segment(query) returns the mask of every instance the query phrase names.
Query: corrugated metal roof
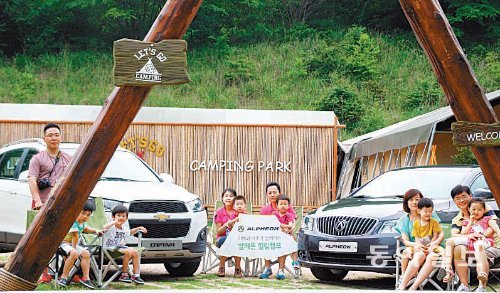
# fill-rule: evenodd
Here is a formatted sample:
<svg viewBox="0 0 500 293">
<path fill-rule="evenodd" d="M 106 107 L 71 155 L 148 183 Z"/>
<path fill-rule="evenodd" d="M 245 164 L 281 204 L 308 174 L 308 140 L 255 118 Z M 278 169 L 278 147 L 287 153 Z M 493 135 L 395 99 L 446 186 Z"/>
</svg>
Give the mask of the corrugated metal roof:
<svg viewBox="0 0 500 293">
<path fill-rule="evenodd" d="M 415 129 L 423 126 L 441 122 L 453 117 L 453 113 L 450 107 L 446 106 L 425 114 L 400 122 L 389 126 L 363 135 L 341 142 L 341 147 L 347 152 L 356 143 L 365 140 L 379 138 L 386 136 L 393 135 L 397 133 L 406 131 L 411 129 Z M 485 95 L 492 105 L 493 102 L 500 101 L 500 90 L 492 92 Z"/>
<path fill-rule="evenodd" d="M 225 124 L 248 125 L 283 125 L 316 126 L 333 126 L 334 122 L 334 111 L 292 111 L 268 110 L 224 109 L 175 108 L 143 107 L 138 114 L 134 121 L 135 122 L 203 124 Z M 101 106 L 67 105 L 25 104 L 0 104 L 0 120 L 27 121 L 80 121 L 85 122 L 90 121 L 94 121 L 102 108 Z"/>
</svg>

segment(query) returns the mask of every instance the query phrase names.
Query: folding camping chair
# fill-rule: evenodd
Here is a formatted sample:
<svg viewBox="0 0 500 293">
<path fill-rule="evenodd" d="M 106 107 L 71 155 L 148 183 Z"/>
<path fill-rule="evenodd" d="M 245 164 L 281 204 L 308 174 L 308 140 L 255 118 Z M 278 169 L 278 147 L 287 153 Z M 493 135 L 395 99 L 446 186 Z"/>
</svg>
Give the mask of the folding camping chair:
<svg viewBox="0 0 500 293">
<path fill-rule="evenodd" d="M 298 207 L 294 207 L 297 218 L 295 222 L 294 226 L 292 230 L 292 234 L 294 237 L 296 239 L 302 223 L 303 217 L 303 207 L 302 206 Z M 257 276 L 264 271 L 264 259 L 260 259 L 254 263 L 252 270 L 252 276 Z M 296 269 L 289 266 L 285 264 L 285 270 L 291 275 L 295 278 L 299 278 L 302 274 L 302 272 L 300 267 Z M 278 264 L 278 259 L 273 259 L 270 264 L 271 268 L 273 265 Z"/>
<path fill-rule="evenodd" d="M 61 273 L 64 266 L 64 263 L 67 256 L 63 249 L 62 250 L 59 246 L 55 254 L 50 260 L 47 266 L 48 272 L 53 278 L 51 285 L 52 287 L 57 288 L 58 286 L 57 281 L 59 278 L 59 274 Z M 72 281 L 75 276 L 81 268 L 80 265 L 81 260 L 80 256 L 75 262 L 68 275 L 67 284 L 69 285 Z M 40 210 L 28 210 L 27 215 L 27 219 L 26 226 L 27 230 L 37 215 Z M 88 248 L 91 254 L 98 248 L 96 244 L 92 243 L 89 245 L 82 244 L 83 239 L 79 239 L 79 245 L 83 246 Z M 91 262 L 91 267 L 95 272 L 95 267 L 93 268 Z"/>
<path fill-rule="evenodd" d="M 118 265 L 117 260 L 121 259 L 123 255 L 118 252 L 111 252 L 104 248 L 103 246 L 105 239 L 105 234 L 100 236 L 86 234 L 83 238 L 83 246 L 96 246 L 99 248 L 92 251 L 91 258 L 91 270 L 95 275 L 97 286 L 100 288 L 105 288 L 120 275 L 122 271 L 122 267 Z M 94 198 L 96 209 L 88 221 L 88 225 L 93 228 L 100 229 L 108 223 L 106 216 L 102 198 Z M 139 264 L 140 262 L 141 253 L 144 249 L 141 245 L 142 237 L 142 233 L 138 232 L 138 244 L 136 248 L 139 254 Z M 130 266 L 132 259 L 130 259 L 128 265 L 128 272 L 132 273 Z M 117 270 L 112 274 L 111 269 Z M 109 277 L 107 279 L 108 273 L 110 273 Z"/>
<path fill-rule="evenodd" d="M 395 236 L 396 244 L 396 253 L 394 256 L 396 264 L 396 275 L 395 288 L 398 289 L 400 281 L 401 275 L 402 256 L 403 246 L 401 245 L 402 241 L 402 236 Z M 441 268 L 436 266 L 429 275 L 419 287 L 420 290 L 424 290 L 424 287 L 428 284 L 432 285 L 434 290 L 443 291 L 445 290 L 448 291 L 450 290 L 454 280 L 449 282 L 444 289 L 441 285 L 437 282 L 433 278 L 438 272 Z M 414 283 L 415 279 L 414 277 L 406 286 L 410 286 Z"/>
<path fill-rule="evenodd" d="M 495 258 L 493 263 L 488 263 L 490 264 L 487 287 L 488 287 L 494 292 L 499 292 L 491 285 L 492 281 L 496 283 L 500 283 L 500 257 L 497 258 Z M 456 273 L 455 272 L 455 277 L 454 282 L 450 282 L 451 284 L 448 291 L 455 291 L 456 287 L 459 283 L 458 277 Z M 468 276 L 469 284 L 478 282 L 477 278 L 474 280 L 470 277 L 472 276 L 471 271 L 471 267 L 469 267 L 468 270 Z M 471 291 L 474 291 L 478 288 L 476 287 L 469 286 L 469 287 Z M 469 252 L 467 257 L 474 257 L 474 255 Z"/>
<path fill-rule="evenodd" d="M 214 207 L 214 215 L 212 219 L 212 223 L 209 232 L 207 236 L 206 248 L 206 252 L 202 259 L 202 269 L 201 273 L 205 274 L 210 271 L 219 266 L 220 263 L 218 253 L 219 248 L 216 245 L 217 237 L 216 226 L 214 221 L 215 217 L 215 211 L 222 207 L 223 207 L 223 201 L 217 200 Z M 252 260 L 247 258 L 243 258 L 242 260 L 244 264 L 243 274 L 247 277 L 250 273 L 250 267 L 255 260 Z M 252 215 L 252 203 L 248 202 L 246 205 L 247 214 Z M 232 258 L 228 258 L 227 260 L 229 268 L 235 265 Z"/>
</svg>

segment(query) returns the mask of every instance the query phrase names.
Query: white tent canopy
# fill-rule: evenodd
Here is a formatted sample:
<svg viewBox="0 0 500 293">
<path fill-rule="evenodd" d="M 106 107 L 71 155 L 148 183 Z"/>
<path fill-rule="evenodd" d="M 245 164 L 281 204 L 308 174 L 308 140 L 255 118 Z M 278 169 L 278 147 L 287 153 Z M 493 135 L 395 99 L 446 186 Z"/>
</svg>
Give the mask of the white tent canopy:
<svg viewBox="0 0 500 293">
<path fill-rule="evenodd" d="M 350 192 L 352 182 L 355 171 L 355 162 L 360 158 L 372 155 L 425 143 L 427 147 L 432 144 L 434 133 L 439 124 L 450 119 L 454 119 L 453 113 L 450 107 L 446 106 L 428 113 L 395 124 L 345 141 L 341 143 L 342 147 L 346 154 L 340 175 L 337 194 L 337 198 L 344 197 Z M 491 104 L 500 102 L 500 89 L 485 95 Z"/>
</svg>

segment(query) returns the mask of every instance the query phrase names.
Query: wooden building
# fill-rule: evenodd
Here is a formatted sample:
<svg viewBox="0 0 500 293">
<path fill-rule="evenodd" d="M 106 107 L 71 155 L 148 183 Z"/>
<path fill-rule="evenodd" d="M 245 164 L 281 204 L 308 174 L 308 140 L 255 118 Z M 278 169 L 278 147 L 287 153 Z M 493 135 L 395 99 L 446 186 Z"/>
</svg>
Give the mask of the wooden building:
<svg viewBox="0 0 500 293">
<path fill-rule="evenodd" d="M 191 192 L 200 195 L 208 206 L 213 205 L 225 187 L 233 187 L 256 206 L 265 204 L 265 185 L 270 181 L 276 181 L 281 184 L 283 192 L 291 197 L 292 204 L 312 207 L 322 205 L 331 199 L 334 145 L 334 112 L 298 111 L 221 110 L 166 108 L 152 108 L 144 107 L 140 112 L 122 140 L 121 146 L 134 151 L 158 172 L 165 172 L 172 175 L 176 183 Z M 57 122 L 62 128 L 64 141 L 82 143 L 101 107 L 95 106 L 13 104 L 0 104 L 0 145 L 16 140 L 34 137 L 42 137 L 43 126 L 48 122 Z"/>
</svg>

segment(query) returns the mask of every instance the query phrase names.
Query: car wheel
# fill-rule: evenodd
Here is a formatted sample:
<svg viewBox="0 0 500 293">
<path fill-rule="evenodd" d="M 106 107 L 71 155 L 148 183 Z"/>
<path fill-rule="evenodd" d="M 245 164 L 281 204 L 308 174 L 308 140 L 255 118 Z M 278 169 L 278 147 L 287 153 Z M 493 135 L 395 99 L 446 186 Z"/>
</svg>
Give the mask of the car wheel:
<svg viewBox="0 0 500 293">
<path fill-rule="evenodd" d="M 318 279 L 324 281 L 339 281 L 341 280 L 347 275 L 348 271 L 346 270 L 337 270 L 325 268 L 310 268 L 311 271 L 314 276 Z"/>
<path fill-rule="evenodd" d="M 195 272 L 196 272 L 200 264 L 200 261 L 196 262 L 180 263 L 164 263 L 164 265 L 169 274 L 175 277 L 188 277 L 193 276 Z"/>
</svg>

